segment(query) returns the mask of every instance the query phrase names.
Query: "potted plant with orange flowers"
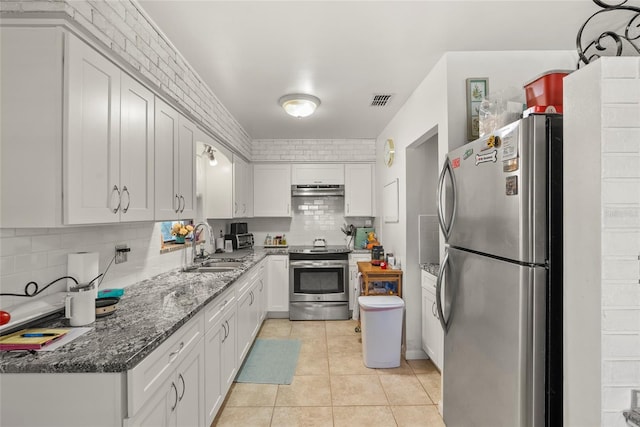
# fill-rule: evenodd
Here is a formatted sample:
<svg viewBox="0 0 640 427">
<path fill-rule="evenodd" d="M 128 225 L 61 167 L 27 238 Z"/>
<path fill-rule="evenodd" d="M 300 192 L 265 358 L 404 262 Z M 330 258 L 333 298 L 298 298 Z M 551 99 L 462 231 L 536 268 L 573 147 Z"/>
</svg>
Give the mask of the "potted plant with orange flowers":
<svg viewBox="0 0 640 427">
<path fill-rule="evenodd" d="M 185 244 L 185 239 L 194 229 L 192 225 L 188 224 L 183 224 L 178 222 L 173 224 L 171 231 L 171 235 L 175 236 L 175 243 L 180 244 Z"/>
</svg>

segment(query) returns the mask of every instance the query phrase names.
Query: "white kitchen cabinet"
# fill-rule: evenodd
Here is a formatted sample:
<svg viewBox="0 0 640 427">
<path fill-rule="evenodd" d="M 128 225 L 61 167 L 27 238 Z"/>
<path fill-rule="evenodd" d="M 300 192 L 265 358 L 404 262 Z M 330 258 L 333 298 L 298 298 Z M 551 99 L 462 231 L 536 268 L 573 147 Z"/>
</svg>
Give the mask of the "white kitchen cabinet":
<svg viewBox="0 0 640 427">
<path fill-rule="evenodd" d="M 291 164 L 257 164 L 253 166 L 253 195 L 254 199 L 253 208 L 253 217 L 291 217 Z"/>
<path fill-rule="evenodd" d="M 1 134 L 2 227 L 54 227 L 64 225 L 153 220 L 154 175 L 153 94 L 92 47 L 74 35 L 57 28 L 2 28 L 1 65 L 2 105 Z M 28 167 L 20 159 L 29 158 Z"/>
<path fill-rule="evenodd" d="M 259 325 L 259 305 L 257 287 L 258 283 L 250 277 L 245 277 L 238 288 L 238 314 L 237 339 L 237 351 L 238 365 L 239 367 L 247 354 L 252 344 Z"/>
<path fill-rule="evenodd" d="M 345 164 L 345 217 L 370 217 L 374 216 L 374 193 L 373 189 L 374 169 L 374 164 Z"/>
<path fill-rule="evenodd" d="M 176 369 L 172 376 L 164 383 L 161 388 L 152 395 L 139 412 L 130 422 L 129 426 L 151 427 L 204 426 L 204 345 L 202 337 Z"/>
<path fill-rule="evenodd" d="M 210 425 L 223 402 L 226 394 L 237 372 L 236 357 L 236 328 L 237 306 L 235 295 L 235 286 L 216 299 L 206 307 L 205 312 L 206 331 L 205 336 L 205 394 L 206 416 L 205 425 Z"/>
<path fill-rule="evenodd" d="M 253 216 L 253 186 L 252 169 L 251 165 L 238 156 L 234 155 L 233 158 L 233 218 L 240 218 L 249 217 Z"/>
<path fill-rule="evenodd" d="M 442 371 L 444 336 L 439 319 L 436 306 L 435 287 L 436 277 L 424 271 L 421 272 L 422 282 L 422 347 L 437 368 Z"/>
<path fill-rule="evenodd" d="M 233 178 L 232 153 L 226 149 L 217 144 L 212 138 L 200 131 L 198 134 L 198 141 L 212 146 L 216 152 L 214 154 L 218 164 L 212 167 L 206 159 L 202 164 L 203 166 L 202 171 L 205 187 L 197 190 L 202 193 L 203 207 L 202 216 L 207 219 L 231 219 L 233 216 Z"/>
<path fill-rule="evenodd" d="M 204 425 L 205 408 L 204 403 L 204 334 L 203 315 L 197 315 L 175 333 L 157 349 L 131 370 L 127 372 L 127 385 L 128 413 L 133 415 L 128 425 L 135 426 L 197 426 Z"/>
<path fill-rule="evenodd" d="M 270 255 L 266 258 L 268 263 L 267 270 L 267 311 L 270 317 L 288 317 L 289 305 L 289 255 Z"/>
<path fill-rule="evenodd" d="M 358 274 L 358 269 L 357 262 L 366 262 L 371 260 L 371 253 L 369 252 L 355 253 L 353 252 L 349 254 L 349 309 L 353 311 L 355 300 L 355 290 L 358 285 L 359 287 Z"/>
<path fill-rule="evenodd" d="M 165 220 L 192 219 L 195 214 L 196 192 L 195 177 L 195 134 L 196 130 L 195 125 L 166 103 L 156 97 L 155 112 L 155 181 L 156 185 L 155 200 L 155 220 Z"/>
<path fill-rule="evenodd" d="M 336 164 L 328 163 L 326 164 L 292 164 L 292 185 L 345 185 L 344 164 Z"/>
</svg>

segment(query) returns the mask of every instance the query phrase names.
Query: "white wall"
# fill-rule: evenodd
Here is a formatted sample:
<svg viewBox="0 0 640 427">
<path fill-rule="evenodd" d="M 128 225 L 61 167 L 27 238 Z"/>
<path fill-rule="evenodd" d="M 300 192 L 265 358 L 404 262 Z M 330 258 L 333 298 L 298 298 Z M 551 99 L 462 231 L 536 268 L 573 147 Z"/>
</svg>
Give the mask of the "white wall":
<svg viewBox="0 0 640 427">
<path fill-rule="evenodd" d="M 621 411 L 630 407 L 630 390 L 640 388 L 640 249 L 640 58 L 603 58 L 565 78 L 565 166 L 564 305 L 565 426 L 591 426 L 622 427 L 626 425 Z"/>
<path fill-rule="evenodd" d="M 378 154 L 376 188 L 378 213 L 383 211 L 382 187 L 395 178 L 399 178 L 400 223 L 378 223 L 377 228 L 386 251 L 394 252 L 403 263 L 404 279 L 404 297 L 407 308 L 407 355 L 421 355 L 420 290 L 420 273 L 417 265 L 405 265 L 408 248 L 406 230 L 407 185 L 415 185 L 410 177 L 405 177 L 407 147 L 437 129 L 439 165 L 443 164 L 444 157 L 448 151 L 466 143 L 466 77 L 489 77 L 489 94 L 510 87 L 522 88 L 522 84 L 547 70 L 575 68 L 576 54 L 571 51 L 535 51 L 531 52 L 450 52 L 445 54 L 377 138 L 376 153 L 382 153 L 382 147 L 387 138 L 393 138 L 396 146 L 396 159 L 392 167 L 388 168 L 382 163 L 382 155 Z M 444 241 L 440 237 L 441 255 L 444 250 Z"/>
</svg>

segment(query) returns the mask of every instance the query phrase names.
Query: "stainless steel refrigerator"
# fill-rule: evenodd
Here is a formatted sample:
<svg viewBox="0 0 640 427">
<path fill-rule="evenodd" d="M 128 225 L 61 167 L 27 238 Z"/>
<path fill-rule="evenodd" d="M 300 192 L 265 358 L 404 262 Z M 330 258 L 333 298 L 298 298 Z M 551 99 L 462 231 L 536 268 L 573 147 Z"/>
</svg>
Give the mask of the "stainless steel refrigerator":
<svg viewBox="0 0 640 427">
<path fill-rule="evenodd" d="M 562 425 L 562 117 L 558 115 L 532 115 L 450 152 L 440 175 L 438 191 L 440 225 L 446 239 L 446 253 L 437 282 L 437 306 L 444 331 L 443 396 L 443 417 L 447 427 L 476 426 L 499 427 Z"/>
</svg>

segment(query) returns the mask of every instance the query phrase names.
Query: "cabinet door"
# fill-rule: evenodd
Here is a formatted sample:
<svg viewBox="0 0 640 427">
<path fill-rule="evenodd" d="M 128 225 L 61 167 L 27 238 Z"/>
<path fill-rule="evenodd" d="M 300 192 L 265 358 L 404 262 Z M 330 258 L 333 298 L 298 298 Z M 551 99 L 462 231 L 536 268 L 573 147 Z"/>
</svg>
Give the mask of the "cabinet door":
<svg viewBox="0 0 640 427">
<path fill-rule="evenodd" d="M 122 221 L 141 221 L 154 219 L 154 94 L 127 75 L 122 72 L 121 81 L 121 110 L 120 133 L 121 137 L 120 150 L 120 179 L 122 195 L 122 201 L 120 217 Z"/>
<path fill-rule="evenodd" d="M 120 69 L 92 48 L 73 35 L 69 35 L 67 46 L 65 83 L 67 88 L 65 127 L 66 134 L 63 145 L 63 181 L 66 224 L 81 224 L 118 222 L 122 188 L 119 180 L 120 172 L 119 154 L 120 150 Z"/>
<path fill-rule="evenodd" d="M 226 326 L 226 334 L 222 341 L 221 354 L 220 353 L 221 363 L 221 371 L 222 387 L 221 391 L 223 396 L 226 394 L 234 380 L 240 364 L 237 363 L 237 318 L 237 307 L 234 305 L 229 308 L 223 319 Z"/>
<path fill-rule="evenodd" d="M 285 312 L 289 311 L 289 270 L 288 266 L 289 258 L 287 255 L 271 255 L 268 257 L 267 284 L 267 312 Z"/>
<path fill-rule="evenodd" d="M 174 164 L 176 164 L 174 148 L 177 146 L 180 114 L 177 111 L 156 97 L 155 104 L 155 220 L 174 220 L 179 218 L 179 210 L 181 202 L 178 194 L 179 190 L 176 179 L 174 179 Z"/>
<path fill-rule="evenodd" d="M 253 212 L 254 217 L 291 217 L 291 167 L 287 164 L 260 164 L 253 166 L 253 193 L 254 197 Z"/>
<path fill-rule="evenodd" d="M 178 402 L 178 390 L 175 384 L 173 376 L 165 382 L 155 394 L 151 396 L 141 409 L 137 412 L 135 416 L 128 425 L 135 427 L 162 427 L 174 425 L 175 421 L 174 413 Z"/>
<path fill-rule="evenodd" d="M 185 219 L 194 218 L 196 213 L 196 192 L 195 161 L 196 157 L 195 148 L 195 133 L 196 129 L 194 124 L 184 117 L 180 115 L 179 124 L 179 142 L 176 146 L 175 158 L 176 162 L 174 166 L 177 182 L 175 184 L 179 190 L 180 208 L 179 212 L 180 218 Z"/>
<path fill-rule="evenodd" d="M 246 211 L 245 189 L 246 185 L 246 162 L 234 155 L 233 158 L 233 186 L 233 217 L 236 218 L 243 217 Z"/>
<path fill-rule="evenodd" d="M 175 383 L 178 390 L 178 403 L 176 411 L 176 425 L 182 427 L 187 427 L 191 426 L 196 427 L 204 425 L 204 416 L 206 410 L 204 404 L 204 381 L 205 377 L 204 366 L 204 343 L 201 339 L 198 344 L 192 348 L 190 353 L 178 367 L 176 371 L 176 376 Z"/>
<path fill-rule="evenodd" d="M 337 185 L 345 185 L 344 164 L 292 164 L 292 184 L 299 185 L 312 185 L 316 184 Z"/>
<path fill-rule="evenodd" d="M 238 324 L 237 333 L 238 365 L 243 361 L 252 343 L 252 338 L 257 320 L 256 311 L 255 286 L 249 286 L 247 290 L 238 298 Z"/>
<path fill-rule="evenodd" d="M 423 348 L 436 367 L 441 370 L 441 365 L 439 355 L 442 351 L 442 337 L 441 328 L 437 314 L 435 296 L 430 292 L 424 289 L 422 291 L 422 306 L 423 330 L 422 334 Z"/>
<path fill-rule="evenodd" d="M 345 164 L 345 216 L 373 216 L 373 165 L 369 164 Z"/>
<path fill-rule="evenodd" d="M 210 426 L 218 410 L 222 404 L 223 398 L 222 386 L 223 382 L 222 371 L 222 365 L 223 355 L 222 348 L 227 329 L 225 321 L 221 318 L 205 335 L 205 396 L 207 420 L 205 424 Z"/>
</svg>

